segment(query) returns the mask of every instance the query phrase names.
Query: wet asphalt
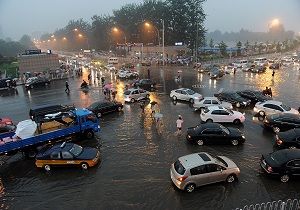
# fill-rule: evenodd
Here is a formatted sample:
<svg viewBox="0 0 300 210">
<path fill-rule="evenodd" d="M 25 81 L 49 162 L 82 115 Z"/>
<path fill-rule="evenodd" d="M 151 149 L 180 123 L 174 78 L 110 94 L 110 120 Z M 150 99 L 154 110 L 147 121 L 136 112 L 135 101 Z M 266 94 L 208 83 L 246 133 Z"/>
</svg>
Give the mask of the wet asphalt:
<svg viewBox="0 0 300 210">
<path fill-rule="evenodd" d="M 270 131 L 263 129 L 262 123 L 258 118 L 253 116 L 252 107 L 238 110 L 245 113 L 246 119 L 245 123 L 237 127 L 245 133 L 246 139 L 245 144 L 237 147 L 223 145 L 199 146 L 189 144 L 185 138 L 185 129 L 200 123 L 199 112 L 194 112 L 190 104 L 183 102 L 174 103 L 169 97 L 169 92 L 173 89 L 181 87 L 191 88 L 205 96 L 210 96 L 222 89 L 224 90 L 263 89 L 267 86 L 272 88 L 274 98 L 284 102 L 295 108 L 300 107 L 300 74 L 299 67 L 291 66 L 277 70 L 273 79 L 271 75 L 272 71 L 268 69 L 265 73 L 259 74 L 237 71 L 235 75 L 231 73 L 218 80 L 210 80 L 207 74 L 202 74 L 189 67 L 158 67 L 152 66 L 150 72 L 151 79 L 157 82 L 157 91 L 151 93 L 150 99 L 158 102 L 163 116 L 163 124 L 161 129 L 157 130 L 151 117 L 150 104 L 146 108 L 143 115 L 138 104 L 124 104 L 123 112 L 105 115 L 100 121 L 101 131 L 93 140 L 82 139 L 79 143 L 84 146 L 98 147 L 101 152 L 102 160 L 99 165 L 86 171 L 76 168 L 64 168 L 54 169 L 49 173 L 36 169 L 33 160 L 26 160 L 19 154 L 9 158 L 5 158 L 5 163 L 0 168 L 0 209 L 228 209 L 241 208 L 245 205 L 278 200 L 300 198 L 300 181 L 296 179 L 284 184 L 277 179 L 273 179 L 264 175 L 260 169 L 259 162 L 261 154 L 274 151 L 274 134 Z M 69 95 L 64 92 L 65 80 L 53 81 L 50 86 L 26 91 L 23 86 L 18 86 L 18 94 L 12 92 L 8 94 L 1 92 L 0 103 L 0 117 L 9 116 L 16 122 L 27 119 L 30 107 L 48 104 L 73 104 L 79 107 L 86 107 L 96 100 L 104 100 L 101 86 L 95 75 L 96 70 L 92 70 L 91 90 L 85 93 L 79 89 L 82 79 L 87 79 L 88 70 L 84 68 L 83 77 L 69 79 L 71 91 Z M 216 155 L 224 155 L 232 159 L 240 167 L 241 173 L 238 182 L 232 184 L 220 183 L 200 187 L 194 193 L 190 194 L 178 190 L 173 186 L 169 172 L 170 166 L 178 157 L 200 151 L 204 151 Z M 127 81 L 117 81 L 114 73 L 107 71 L 97 71 L 116 86 L 117 92 L 117 100 L 124 102 L 122 94 Z M 175 137 L 176 125 L 176 119 L 179 114 L 183 116 L 184 122 L 183 134 Z M 143 67 L 138 69 L 141 78 L 147 78 L 147 69 Z M 182 70 L 182 81 L 175 80 L 178 70 Z"/>
</svg>

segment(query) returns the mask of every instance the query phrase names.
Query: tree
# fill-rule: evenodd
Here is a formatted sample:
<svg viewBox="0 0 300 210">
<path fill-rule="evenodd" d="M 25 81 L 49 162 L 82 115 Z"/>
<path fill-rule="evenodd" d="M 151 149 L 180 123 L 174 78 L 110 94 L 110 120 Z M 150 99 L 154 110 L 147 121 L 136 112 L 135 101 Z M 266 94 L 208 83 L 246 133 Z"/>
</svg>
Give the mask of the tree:
<svg viewBox="0 0 300 210">
<path fill-rule="evenodd" d="M 35 46 L 31 40 L 30 36 L 28 35 L 23 35 L 19 41 L 19 43 L 23 45 L 28 48 L 36 48 Z"/>
<path fill-rule="evenodd" d="M 209 44 L 209 47 L 212 48 L 214 48 L 214 41 L 211 37 Z"/>
<path fill-rule="evenodd" d="M 237 55 L 240 56 L 241 54 L 241 52 L 242 44 L 239 40 L 236 45 L 237 49 Z"/>
<path fill-rule="evenodd" d="M 276 52 L 281 52 L 281 46 L 280 42 L 277 42 L 276 48 Z"/>
<path fill-rule="evenodd" d="M 227 50 L 226 52 L 227 47 L 226 43 L 223 41 L 222 40 L 219 44 L 220 51 L 221 55 L 226 56 L 227 56 Z"/>
</svg>

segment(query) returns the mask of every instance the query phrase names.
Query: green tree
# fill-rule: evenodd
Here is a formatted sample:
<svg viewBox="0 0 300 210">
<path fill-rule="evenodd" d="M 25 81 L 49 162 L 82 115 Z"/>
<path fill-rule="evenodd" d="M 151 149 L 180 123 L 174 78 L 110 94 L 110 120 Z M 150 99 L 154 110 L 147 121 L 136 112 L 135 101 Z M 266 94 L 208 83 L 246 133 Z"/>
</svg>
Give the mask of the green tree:
<svg viewBox="0 0 300 210">
<path fill-rule="evenodd" d="M 280 42 L 277 42 L 276 48 L 276 52 L 281 52 L 282 50 L 281 51 L 281 46 Z"/>
<path fill-rule="evenodd" d="M 19 41 L 19 43 L 23 45 L 28 48 L 35 48 L 35 46 L 31 40 L 30 36 L 28 35 L 23 35 Z"/>
<path fill-rule="evenodd" d="M 241 54 L 241 52 L 242 44 L 239 40 L 236 45 L 237 49 L 237 55 L 240 56 Z"/>
<path fill-rule="evenodd" d="M 209 47 L 212 48 L 214 47 L 214 41 L 211 37 L 209 44 Z"/>
<path fill-rule="evenodd" d="M 227 47 L 226 43 L 223 41 L 222 40 L 219 44 L 220 52 L 222 56 L 227 56 L 227 50 L 226 52 Z"/>
</svg>

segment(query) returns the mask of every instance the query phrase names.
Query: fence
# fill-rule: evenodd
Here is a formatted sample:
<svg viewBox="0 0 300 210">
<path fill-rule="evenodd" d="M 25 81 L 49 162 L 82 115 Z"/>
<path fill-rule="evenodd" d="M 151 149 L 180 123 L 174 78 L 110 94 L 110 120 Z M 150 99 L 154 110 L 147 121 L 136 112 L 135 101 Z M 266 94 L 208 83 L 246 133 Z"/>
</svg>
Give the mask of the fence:
<svg viewBox="0 0 300 210">
<path fill-rule="evenodd" d="M 255 204 L 247 205 L 242 208 L 237 208 L 234 210 L 300 210 L 300 200 L 294 199 L 295 200 L 289 199 L 285 202 L 281 200 L 270 202 L 258 204 Z"/>
</svg>

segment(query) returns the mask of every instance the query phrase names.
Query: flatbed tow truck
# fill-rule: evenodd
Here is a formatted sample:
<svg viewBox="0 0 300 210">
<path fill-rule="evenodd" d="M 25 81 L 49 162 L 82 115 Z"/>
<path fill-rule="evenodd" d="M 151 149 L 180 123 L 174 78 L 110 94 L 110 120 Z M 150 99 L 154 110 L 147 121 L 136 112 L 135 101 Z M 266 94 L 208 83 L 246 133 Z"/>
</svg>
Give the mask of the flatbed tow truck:
<svg viewBox="0 0 300 210">
<path fill-rule="evenodd" d="M 67 138 L 74 136 L 81 136 L 85 138 L 90 139 L 94 137 L 94 133 L 100 131 L 99 121 L 95 115 L 90 111 L 86 109 L 82 108 L 76 108 L 70 111 L 71 115 L 67 119 L 55 120 L 48 122 L 42 123 L 38 123 L 38 128 L 33 136 L 27 138 L 21 139 L 17 137 L 15 132 L 11 132 L 5 133 L 0 134 L 0 155 L 13 155 L 19 152 L 23 152 L 30 157 L 34 157 L 37 152 L 39 147 L 49 144 L 55 143 L 59 141 L 63 141 Z"/>
</svg>

